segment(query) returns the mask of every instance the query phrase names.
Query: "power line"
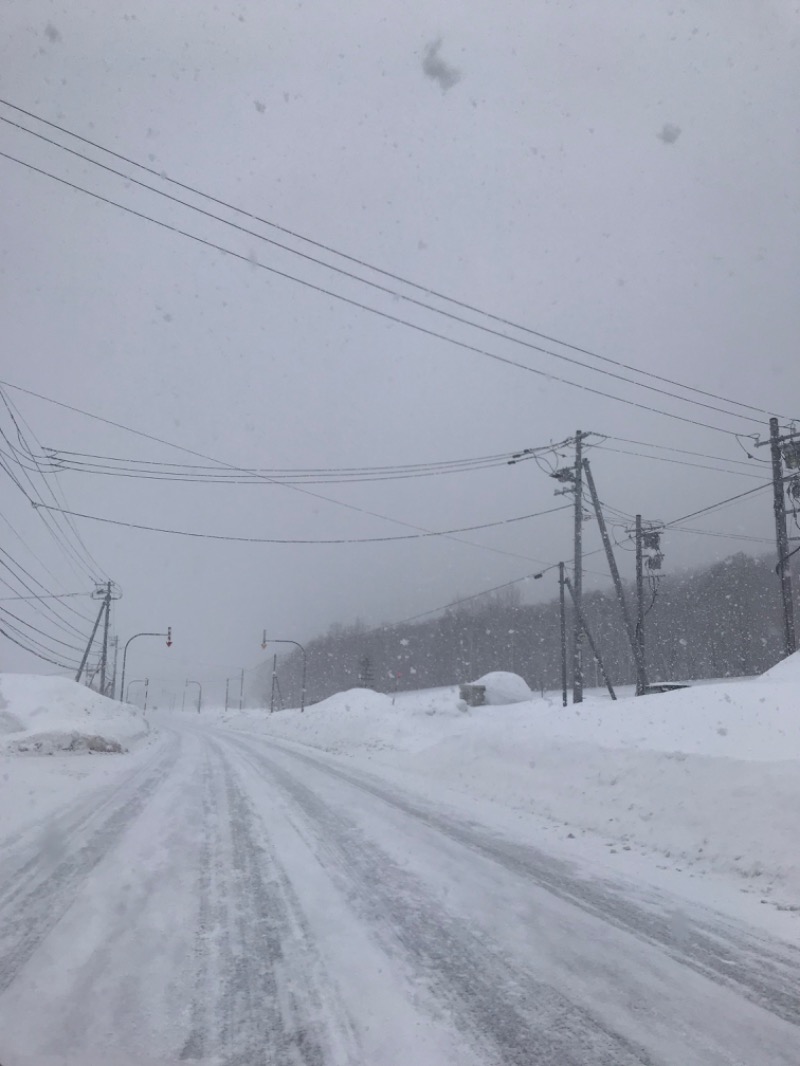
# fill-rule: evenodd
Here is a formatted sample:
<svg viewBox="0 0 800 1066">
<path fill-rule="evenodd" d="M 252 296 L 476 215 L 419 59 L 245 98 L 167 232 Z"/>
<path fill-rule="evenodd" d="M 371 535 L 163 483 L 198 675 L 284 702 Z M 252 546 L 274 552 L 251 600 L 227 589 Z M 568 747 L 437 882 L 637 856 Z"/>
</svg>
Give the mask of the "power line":
<svg viewBox="0 0 800 1066">
<path fill-rule="evenodd" d="M 760 537 L 731 532 L 705 530 L 692 527 L 676 526 L 670 525 L 670 532 L 679 532 L 697 535 L 759 543 L 772 545 L 773 541 L 769 538 Z"/>
<path fill-rule="evenodd" d="M 67 518 L 66 525 L 72 532 L 79 547 L 80 551 L 70 544 L 70 549 L 91 580 L 95 580 L 98 573 L 107 578 L 103 573 L 102 569 L 92 556 L 71 519 Z M 23 434 L 19 423 L 24 424 L 37 445 L 41 448 L 41 444 L 23 416 L 1 388 L 0 397 L 10 416 L 18 437 L 21 446 L 27 450 L 29 454 L 33 454 L 31 449 Z M 60 502 L 56 493 L 39 469 L 34 458 L 34 463 L 45 487 L 47 492 L 56 504 L 62 502 L 66 508 L 67 502 L 62 492 Z M 33 481 L 28 477 L 29 482 L 33 489 Z M 79 560 L 82 552 L 84 562 Z M 65 533 L 66 538 L 69 542 L 69 534 Z M 2 433 L 3 438 L 7 441 L 7 437 Z"/>
<path fill-rule="evenodd" d="M 444 294 L 401 275 L 396 274 L 229 203 L 189 184 L 183 183 L 137 161 L 1 98 L 0 103 L 45 125 L 175 186 L 302 242 L 449 304 L 482 316 L 490 320 L 576 352 L 639 375 L 663 382 L 687 391 L 762 414 L 770 415 L 768 411 L 750 404 L 728 398 L 622 362 L 525 326 Z M 216 219 L 281 248 L 369 285 L 389 291 L 369 280 L 342 270 L 333 264 L 302 254 L 298 250 L 275 241 L 179 199 L 104 164 L 3 116 L 3 122 L 114 174 L 192 209 Z M 392 290 L 392 294 L 415 303 L 420 302 Z M 505 334 L 497 334 L 517 343 L 526 343 Z M 448 314 L 437 308 L 428 308 L 438 313 Z M 475 323 L 468 323 L 482 329 L 487 328 Z M 694 402 L 685 397 L 678 397 L 686 402 Z M 602 372 L 595 368 L 586 366 L 593 371 Z M 647 388 L 640 382 L 633 383 Z"/>
<path fill-rule="evenodd" d="M 688 403 L 732 417 L 737 417 L 756 422 L 753 416 L 738 413 L 668 391 L 595 366 L 510 335 L 502 331 L 464 318 L 460 315 L 442 309 L 336 266 L 215 214 L 143 182 L 49 138 L 0 115 L 0 121 L 51 145 L 122 179 L 164 198 L 296 256 L 388 295 L 488 334 L 596 373 Z M 741 404 L 745 408 L 751 405 Z"/>
<path fill-rule="evenodd" d="M 436 614 L 459 605 L 505 589 L 529 580 L 537 579 L 558 568 L 559 563 L 552 563 L 544 566 L 542 570 L 533 573 L 529 573 L 504 583 L 452 601 L 447 604 L 416 614 L 389 624 L 394 626 L 403 625 Z M 772 486 L 770 481 L 763 485 L 717 502 L 704 509 L 663 524 L 665 528 L 672 528 L 675 524 L 700 514 L 709 512 Z M 589 552 L 583 552 L 583 559 L 604 552 L 604 548 L 600 547 Z M 573 560 L 567 560 L 568 564 L 572 565 Z M 707 532 L 698 530 L 694 532 L 702 533 Z"/>
<path fill-rule="evenodd" d="M 565 384 L 591 394 L 614 400 L 635 408 L 727 435 L 737 437 L 734 431 L 670 412 L 598 389 L 522 363 L 403 318 L 266 264 L 255 261 L 250 257 L 104 196 L 0 150 L 1 157 L 83 194 L 152 224 L 255 267 L 393 323 L 405 326 L 417 332 L 505 365 L 512 366 L 548 380 Z M 729 417 L 737 417 L 755 421 L 752 417 L 712 407 Z M 674 397 L 689 403 L 700 403 L 683 397 Z M 636 382 L 628 382 L 648 389 L 653 388 Z M 551 351 L 545 353 L 564 358 Z"/>
<path fill-rule="evenodd" d="M 28 572 L 21 564 L 2 548 L 0 548 L 0 566 L 7 571 L 17 583 L 41 603 L 43 609 L 48 612 L 48 620 L 66 633 L 83 637 L 82 631 L 72 622 L 58 613 L 52 605 L 44 601 L 26 581 L 18 575 L 6 559 L 10 560 L 13 567 L 19 570 L 47 592 L 50 592 Z M 0 577 L 2 583 L 13 592 L 17 592 L 16 587 L 12 586 L 5 578 Z M 80 617 L 88 621 L 84 616 L 74 611 Z"/>
<path fill-rule="evenodd" d="M 388 536 L 347 538 L 288 538 L 284 539 L 212 534 L 194 531 L 179 530 L 113 519 L 71 511 L 67 512 L 74 517 L 145 531 L 227 542 L 280 544 L 287 545 L 324 545 L 374 543 L 391 542 L 450 536 L 457 533 L 478 531 L 512 524 L 569 509 L 569 505 L 560 505 L 544 511 L 476 525 L 441 531 L 427 531 L 410 534 L 401 534 Z M 54 509 L 48 505 L 35 504 L 34 506 Z M 481 545 L 474 545 L 483 548 L 487 546 Z"/>
<path fill-rule="evenodd" d="M 756 461 L 751 461 L 729 458 L 677 447 L 631 439 L 603 433 L 598 435 L 607 440 L 660 450 L 666 451 L 698 458 L 703 458 L 743 466 L 754 470 Z"/>
<path fill-rule="evenodd" d="M 665 523 L 665 527 L 668 528 L 676 524 L 681 523 L 687 520 L 710 512 L 746 497 L 762 491 L 772 486 L 772 482 L 768 482 L 708 506 L 675 519 L 670 522 Z"/>
<path fill-rule="evenodd" d="M 160 444 L 227 469 L 242 472 L 242 468 L 187 447 L 130 427 L 118 422 L 86 411 L 69 404 L 56 400 L 24 387 L 0 380 L 0 386 L 11 388 L 62 408 Z M 408 528 L 420 533 L 431 534 L 433 532 L 403 520 L 384 515 L 356 505 L 344 502 L 301 486 L 279 482 L 275 482 L 303 495 L 339 506 L 352 511 Z M 437 534 L 450 539 L 497 554 L 524 559 L 529 558 L 498 548 L 478 544 L 445 534 Z M 265 475 L 264 480 L 269 482 L 273 480 Z"/>
<path fill-rule="evenodd" d="M 39 595 L 35 594 L 26 596 L 20 596 L 0 597 L 0 602 L 15 600 L 34 600 L 57 599 L 64 599 L 70 597 L 86 596 L 88 594 L 81 592 L 76 593 L 54 594 Z"/>
<path fill-rule="evenodd" d="M 8 640 L 39 659 L 65 670 L 73 671 L 77 664 L 66 664 L 43 654 L 19 640 L 16 639 L 0 625 L 0 634 Z"/>
<path fill-rule="evenodd" d="M 55 518 L 48 520 L 49 516 L 39 512 L 40 519 L 61 550 L 67 562 L 79 578 L 88 576 L 90 580 L 94 580 L 94 576 L 76 550 L 66 538 L 63 530 L 59 527 Z M 33 496 L 43 503 L 42 499 L 29 473 L 23 469 L 22 473 L 30 488 L 30 493 L 11 470 L 5 461 L 0 458 L 0 468 L 4 469 L 17 487 L 31 503 L 35 502 Z M 0 427 L 0 435 L 8 444 L 8 439 L 3 429 Z M 0 389 L 0 399 L 6 402 L 5 394 Z"/>
<path fill-rule="evenodd" d="M 601 450 L 640 459 L 649 460 L 692 468 L 726 473 L 742 477 L 756 478 L 763 481 L 763 474 L 729 469 L 722 467 L 690 462 L 685 460 L 677 459 L 664 456 L 648 455 L 598 444 L 592 446 Z"/>
<path fill-rule="evenodd" d="M 145 463 L 138 460 L 114 460 L 110 463 L 87 463 L 80 460 L 62 459 L 63 452 L 53 451 L 53 472 L 71 472 L 80 474 L 196 484 L 227 484 L 240 485 L 265 484 L 268 477 L 269 482 L 291 485 L 347 484 L 415 479 L 496 469 L 508 465 L 512 452 L 497 460 L 402 471 L 399 467 L 396 472 L 330 473 L 304 471 L 278 472 L 261 469 L 245 474 L 224 471 L 208 472 L 211 468 L 197 467 L 193 474 L 191 465 Z M 122 465 L 127 462 L 134 465 Z"/>
<path fill-rule="evenodd" d="M 59 579 L 46 563 L 37 555 L 29 544 L 14 527 L 5 515 L 0 512 L 0 517 L 14 536 L 33 558 L 54 581 L 58 583 Z M 91 624 L 92 620 L 68 603 L 64 603 L 64 607 L 83 621 Z M 26 573 L 37 586 L 49 593 L 50 591 L 44 584 L 36 579 L 15 560 L 15 564 Z"/>
<path fill-rule="evenodd" d="M 60 645 L 78 653 L 82 653 L 83 649 L 63 641 L 28 622 L 18 616 L 5 608 L 0 608 L 0 612 L 4 617 L 14 619 L 15 622 L 20 624 L 47 638 L 47 640 Z M 18 629 L 15 625 L 13 628 Z M 7 622 L 6 624 L 13 624 Z"/>
</svg>

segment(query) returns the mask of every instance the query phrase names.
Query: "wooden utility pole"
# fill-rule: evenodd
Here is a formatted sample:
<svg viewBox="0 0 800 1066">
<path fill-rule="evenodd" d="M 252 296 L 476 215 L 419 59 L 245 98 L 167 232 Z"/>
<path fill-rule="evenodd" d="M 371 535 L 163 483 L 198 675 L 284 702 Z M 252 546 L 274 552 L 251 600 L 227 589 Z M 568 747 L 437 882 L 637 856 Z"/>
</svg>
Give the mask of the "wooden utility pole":
<svg viewBox="0 0 800 1066">
<path fill-rule="evenodd" d="M 602 658 L 593 638 L 582 611 L 578 611 L 575 601 L 574 591 L 568 577 L 564 577 L 564 583 L 571 596 L 583 630 L 586 636 L 603 679 L 612 700 L 616 700 L 616 696 L 611 682 L 604 665 Z"/>
<path fill-rule="evenodd" d="M 105 600 L 101 605 L 85 650 L 75 678 L 75 682 L 79 682 L 88 658 L 96 633 L 101 618 L 105 609 Z"/>
<path fill-rule="evenodd" d="M 118 662 L 119 636 L 112 637 L 111 642 L 114 648 L 113 672 L 111 686 L 110 697 L 112 700 L 116 698 L 116 683 Z"/>
<path fill-rule="evenodd" d="M 643 568 L 642 521 L 642 516 L 638 513 L 635 517 L 635 549 L 636 571 L 637 610 L 636 621 L 636 638 L 642 661 L 646 661 L 645 654 L 644 631 L 644 591 Z"/>
<path fill-rule="evenodd" d="M 784 622 L 784 647 L 786 656 L 793 654 L 797 649 L 793 602 L 793 595 L 791 569 L 788 563 L 788 534 L 787 536 L 783 467 L 778 419 L 773 417 L 770 421 L 770 447 L 772 463 L 774 507 L 778 561 L 778 574 L 780 579 Z"/>
<path fill-rule="evenodd" d="M 623 617 L 623 621 L 632 651 L 636 670 L 636 689 L 637 695 L 643 694 L 647 687 L 646 667 L 627 606 L 619 573 L 597 493 L 588 460 L 583 463 L 587 483 L 600 529 L 601 536 L 612 578 Z"/>
<path fill-rule="evenodd" d="M 579 430 L 576 434 L 575 449 L 575 461 L 573 485 L 574 489 L 574 534 L 573 589 L 576 608 L 573 631 L 573 703 L 580 703 L 583 699 L 583 671 L 581 638 L 582 640 L 582 628 L 579 615 L 582 603 L 582 533 L 583 511 L 582 498 L 583 476 L 582 441 L 586 435 Z"/>
<path fill-rule="evenodd" d="M 105 612 L 103 640 L 101 660 L 100 679 L 100 691 L 101 695 L 106 695 L 106 684 L 107 662 L 110 615 L 111 591 L 111 580 L 107 582 L 103 605 Z"/>
<path fill-rule="evenodd" d="M 566 620 L 565 597 L 564 591 L 565 587 L 565 566 L 564 562 L 559 562 L 559 588 L 560 610 L 560 635 L 561 657 L 562 703 L 565 708 L 567 704 L 567 653 L 566 630 Z"/>
</svg>

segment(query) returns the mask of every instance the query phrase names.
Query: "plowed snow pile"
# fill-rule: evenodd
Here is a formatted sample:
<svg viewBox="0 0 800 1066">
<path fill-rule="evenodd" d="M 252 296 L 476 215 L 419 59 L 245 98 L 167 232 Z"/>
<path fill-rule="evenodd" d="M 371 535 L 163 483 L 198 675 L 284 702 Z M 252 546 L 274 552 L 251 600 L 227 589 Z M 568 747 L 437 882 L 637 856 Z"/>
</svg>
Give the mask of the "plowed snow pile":
<svg viewBox="0 0 800 1066">
<path fill-rule="evenodd" d="M 252 712 L 229 719 L 231 727 L 268 733 L 371 764 L 372 770 L 413 776 L 421 791 L 435 787 L 490 801 L 519 817 L 537 814 L 576 834 L 596 834 L 613 850 L 648 851 L 666 864 L 697 873 L 709 871 L 733 878 L 739 886 L 785 908 L 800 909 L 800 653 L 759 678 L 693 687 L 669 693 L 617 700 L 590 696 L 583 704 L 562 708 L 559 694 L 501 707 L 459 708 L 458 688 L 386 696 L 360 689 L 340 694 L 305 710 L 268 714 Z"/>
<path fill-rule="evenodd" d="M 137 708 L 110 700 L 75 682 L 60 677 L 2 674 L 0 678 L 0 752 L 7 754 L 53 754 L 57 752 L 121 752 L 147 732 L 147 725 Z"/>
</svg>

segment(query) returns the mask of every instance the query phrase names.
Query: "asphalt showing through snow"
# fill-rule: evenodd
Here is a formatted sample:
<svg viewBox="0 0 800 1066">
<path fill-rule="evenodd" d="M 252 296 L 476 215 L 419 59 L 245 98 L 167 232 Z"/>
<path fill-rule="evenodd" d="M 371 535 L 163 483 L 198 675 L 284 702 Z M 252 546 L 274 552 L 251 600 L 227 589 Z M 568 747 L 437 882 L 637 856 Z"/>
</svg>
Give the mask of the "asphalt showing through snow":
<svg viewBox="0 0 800 1066">
<path fill-rule="evenodd" d="M 800 950 L 709 912 L 593 878 L 538 849 L 507 841 L 455 811 L 438 808 L 375 776 L 297 747 L 188 722 L 167 732 L 148 758 L 60 812 L 56 817 L 0 845 L 0 1062 L 7 1066 L 204 1064 L 208 1066 L 641 1066 L 797 1066 L 800 1043 Z"/>
</svg>

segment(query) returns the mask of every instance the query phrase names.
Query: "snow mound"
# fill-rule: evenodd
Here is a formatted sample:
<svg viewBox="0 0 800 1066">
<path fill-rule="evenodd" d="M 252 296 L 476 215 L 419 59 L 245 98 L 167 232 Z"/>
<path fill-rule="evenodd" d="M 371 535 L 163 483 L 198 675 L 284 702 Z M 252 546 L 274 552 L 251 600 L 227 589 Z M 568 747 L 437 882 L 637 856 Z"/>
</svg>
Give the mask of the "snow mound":
<svg viewBox="0 0 800 1066">
<path fill-rule="evenodd" d="M 23 754 L 54 754 L 58 752 L 86 752 L 121 753 L 123 749 L 119 741 L 107 738 L 97 734 L 87 734 L 76 732 L 52 731 L 38 733 L 14 739 L 7 744 L 7 751 Z"/>
<path fill-rule="evenodd" d="M 392 706 L 392 702 L 390 697 L 370 689 L 354 688 L 344 692 L 336 694 L 314 705 L 314 711 L 334 715 L 355 711 L 360 713 L 372 711 L 382 711 Z"/>
<path fill-rule="evenodd" d="M 16 716 L 7 711 L 3 710 L 0 713 L 0 735 L 22 731 L 25 727 L 22 721 Z"/>
<path fill-rule="evenodd" d="M 486 674 L 472 684 L 485 686 L 485 703 L 489 705 L 505 705 L 526 702 L 534 699 L 534 694 L 522 677 L 514 673 L 498 671 Z"/>
<path fill-rule="evenodd" d="M 760 676 L 765 680 L 800 683 L 800 651 L 798 651 L 780 661 L 774 666 Z"/>
<path fill-rule="evenodd" d="M 146 735 L 149 725 L 138 708 L 110 700 L 87 688 L 63 677 L 51 676 L 0 674 L 0 752 L 9 755 L 101 752 L 105 753 L 122 752 Z"/>
</svg>

